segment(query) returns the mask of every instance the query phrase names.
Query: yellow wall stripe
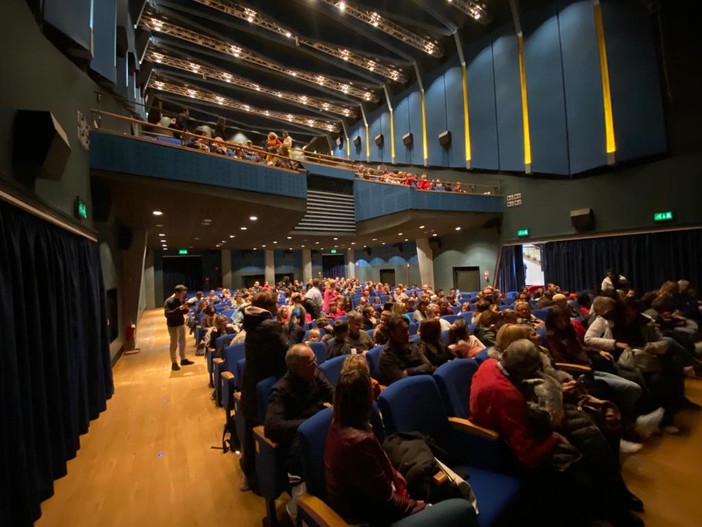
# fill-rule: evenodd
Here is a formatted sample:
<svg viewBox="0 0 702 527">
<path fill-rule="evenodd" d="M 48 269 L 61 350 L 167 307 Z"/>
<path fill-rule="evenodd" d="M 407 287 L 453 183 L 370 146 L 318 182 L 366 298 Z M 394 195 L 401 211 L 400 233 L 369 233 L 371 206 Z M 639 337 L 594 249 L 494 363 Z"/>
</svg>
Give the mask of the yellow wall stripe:
<svg viewBox="0 0 702 527">
<path fill-rule="evenodd" d="M 390 132 L 391 154 L 391 159 L 393 164 L 395 163 L 396 151 L 395 153 L 394 124 L 394 113 L 393 109 L 389 109 L 390 123 Z"/>
<path fill-rule="evenodd" d="M 606 47 L 601 7 L 599 1 L 595 0 L 594 5 L 594 10 L 595 24 L 598 43 L 601 73 L 603 96 L 605 122 L 606 140 L 606 150 L 607 154 L 614 154 L 616 150 L 613 116 L 610 85 Z"/>
<path fill-rule="evenodd" d="M 348 136 L 346 136 L 346 149 L 347 157 L 350 158 L 351 154 L 350 141 Z"/>
<path fill-rule="evenodd" d="M 530 134 L 526 78 L 523 35 L 520 32 L 517 36 L 519 65 L 521 90 L 523 130 L 524 152 L 524 160 L 526 172 L 530 171 L 530 166 L 532 161 L 531 156 Z"/>
<path fill-rule="evenodd" d="M 370 141 L 369 128 L 368 124 L 365 124 L 366 146 L 366 150 L 367 162 L 370 161 Z"/>
<path fill-rule="evenodd" d="M 422 124 L 423 148 L 423 158 L 425 162 L 428 160 L 428 155 L 427 132 L 426 118 L 425 99 L 425 94 L 423 89 L 420 91 L 421 95 L 421 102 Z"/>
<path fill-rule="evenodd" d="M 462 65 L 462 76 L 463 98 L 464 122 L 465 148 L 465 158 L 468 165 L 472 158 L 470 135 L 469 115 L 468 98 L 467 75 L 467 68 L 465 62 Z"/>
</svg>

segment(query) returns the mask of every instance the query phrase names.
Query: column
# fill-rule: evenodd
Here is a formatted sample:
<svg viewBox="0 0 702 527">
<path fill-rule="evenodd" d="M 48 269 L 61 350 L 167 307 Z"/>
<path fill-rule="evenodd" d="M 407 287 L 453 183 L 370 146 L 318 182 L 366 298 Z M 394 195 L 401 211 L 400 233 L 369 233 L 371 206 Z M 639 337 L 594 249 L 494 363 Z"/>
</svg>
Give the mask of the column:
<svg viewBox="0 0 702 527">
<path fill-rule="evenodd" d="M 416 240 L 416 243 L 421 285 L 428 284 L 433 290 L 434 283 L 433 252 L 429 244 L 429 238 L 421 238 Z"/>
<path fill-rule="evenodd" d="M 265 279 L 272 287 L 275 283 L 275 274 L 274 251 L 272 250 L 265 250 L 264 254 L 265 260 Z"/>
<path fill-rule="evenodd" d="M 303 274 L 303 282 L 309 282 L 312 278 L 312 257 L 310 249 L 302 249 Z"/>
<path fill-rule="evenodd" d="M 221 251 L 221 265 L 222 283 L 222 287 L 230 289 L 232 288 L 232 267 L 231 250 L 227 249 Z"/>
<path fill-rule="evenodd" d="M 354 249 L 350 248 L 347 251 L 347 273 L 346 278 L 356 278 L 356 262 Z"/>
</svg>

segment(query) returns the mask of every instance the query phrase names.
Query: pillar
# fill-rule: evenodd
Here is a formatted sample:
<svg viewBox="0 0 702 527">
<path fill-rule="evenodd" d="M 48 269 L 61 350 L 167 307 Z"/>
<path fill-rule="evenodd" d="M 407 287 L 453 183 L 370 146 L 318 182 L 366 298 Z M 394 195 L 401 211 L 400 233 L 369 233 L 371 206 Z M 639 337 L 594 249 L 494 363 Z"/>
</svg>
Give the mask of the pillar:
<svg viewBox="0 0 702 527">
<path fill-rule="evenodd" d="M 354 249 L 350 248 L 347 251 L 347 273 L 346 278 L 356 278 L 356 262 Z"/>
<path fill-rule="evenodd" d="M 417 253 L 420 276 L 420 285 L 427 284 L 433 289 L 434 283 L 433 252 L 429 244 L 429 238 L 420 238 L 416 240 Z"/>
<path fill-rule="evenodd" d="M 231 250 L 225 249 L 221 251 L 221 255 L 222 287 L 225 288 L 232 289 L 232 265 Z"/>
<path fill-rule="evenodd" d="M 302 249 L 303 274 L 303 282 L 309 282 L 312 278 L 312 257 L 310 249 Z"/>
<path fill-rule="evenodd" d="M 265 250 L 264 255 L 265 259 L 264 267 L 265 279 L 272 287 L 275 283 L 275 275 L 274 250 Z"/>
</svg>

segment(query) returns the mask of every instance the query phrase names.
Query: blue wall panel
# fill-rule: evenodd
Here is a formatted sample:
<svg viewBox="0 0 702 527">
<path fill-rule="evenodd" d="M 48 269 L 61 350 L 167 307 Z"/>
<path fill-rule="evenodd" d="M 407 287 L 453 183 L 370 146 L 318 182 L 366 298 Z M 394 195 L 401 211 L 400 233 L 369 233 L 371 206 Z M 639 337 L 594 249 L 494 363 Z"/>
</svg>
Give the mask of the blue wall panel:
<svg viewBox="0 0 702 527">
<path fill-rule="evenodd" d="M 390 128 L 390 113 L 387 107 L 387 104 L 383 104 L 381 115 L 381 132 L 384 138 L 384 147 L 380 150 L 382 153 L 382 162 L 388 164 L 392 163 L 392 150 Z"/>
<path fill-rule="evenodd" d="M 559 22 L 563 66 L 569 147 L 570 173 L 574 174 L 606 164 L 606 144 L 602 89 L 598 47 L 594 19 L 592 2 L 578 2 L 561 9 L 558 16 Z"/>
<path fill-rule="evenodd" d="M 413 134 L 414 140 L 414 147 L 411 151 L 411 163 L 420 166 L 424 164 L 423 157 L 422 128 L 421 95 L 419 91 L 415 90 L 410 93 L 408 98 L 409 112 L 409 122 L 410 130 Z"/>
<path fill-rule="evenodd" d="M 499 147 L 499 170 L 518 171 L 524 171 L 524 155 L 523 126 L 517 38 L 511 28 L 502 32 L 493 43 L 494 72 L 495 80 L 495 96 L 497 112 L 497 124 Z"/>
<path fill-rule="evenodd" d="M 467 71 L 469 118 L 471 133 L 472 167 L 493 170 L 499 169 L 499 153 L 497 137 L 497 124 L 496 117 L 492 46 L 486 40 L 475 44 L 466 49 L 465 55 L 468 66 Z"/>
<path fill-rule="evenodd" d="M 525 36 L 525 62 L 531 145 L 532 168 L 534 172 L 569 175 L 567 130 L 559 30 L 555 7 L 550 7 L 533 15 L 525 15 L 522 20 L 522 24 Z"/>
<path fill-rule="evenodd" d="M 462 70 L 457 58 L 448 64 L 444 74 L 446 103 L 447 111 L 447 128 L 452 132 L 452 144 L 448 151 L 448 166 L 455 167 L 466 167 L 465 152 L 465 133 L 463 99 Z"/>
<path fill-rule="evenodd" d="M 91 8 L 92 0 L 44 0 L 44 20 L 67 36 L 77 44 L 87 50 L 91 50 Z"/>
<path fill-rule="evenodd" d="M 351 144 L 351 158 L 356 161 L 366 162 L 365 149 L 365 130 L 363 120 L 359 119 L 355 125 L 349 130 L 349 137 Z M 354 140 L 356 137 L 360 137 L 361 143 L 359 147 L 354 144 Z"/>
<path fill-rule="evenodd" d="M 661 97 L 657 59 L 650 28 L 650 18 L 644 6 L 612 0 L 602 3 L 602 11 L 609 70 L 616 148 L 616 159 L 619 161 L 662 153 L 666 150 L 665 125 Z"/>
<path fill-rule="evenodd" d="M 409 103 L 406 96 L 402 98 L 398 98 L 393 102 L 394 106 L 395 134 L 396 158 L 396 162 L 400 164 L 411 164 L 411 150 L 404 145 L 402 138 L 406 133 L 410 132 L 409 125 Z M 418 139 L 415 135 L 414 140 L 413 148 L 416 148 Z"/>
<path fill-rule="evenodd" d="M 117 4 L 116 0 L 95 0 L 94 25 L 94 56 L 90 65 L 91 69 L 106 79 L 114 83 L 116 79 L 116 34 L 117 12 Z"/>
<path fill-rule="evenodd" d="M 443 68 L 424 78 L 425 94 L 425 102 L 427 126 L 428 154 L 429 154 L 428 163 L 431 166 L 446 166 L 448 159 L 443 155 L 444 149 L 438 144 L 438 134 L 447 129 L 445 90 Z"/>
<path fill-rule="evenodd" d="M 375 138 L 380 134 L 382 134 L 382 109 L 378 108 L 368 116 L 370 128 L 370 135 L 369 139 L 371 147 L 371 153 L 370 160 L 375 163 L 382 163 L 385 145 L 381 148 L 376 145 Z M 384 137 L 385 141 L 389 141 L 389 137 Z"/>
</svg>

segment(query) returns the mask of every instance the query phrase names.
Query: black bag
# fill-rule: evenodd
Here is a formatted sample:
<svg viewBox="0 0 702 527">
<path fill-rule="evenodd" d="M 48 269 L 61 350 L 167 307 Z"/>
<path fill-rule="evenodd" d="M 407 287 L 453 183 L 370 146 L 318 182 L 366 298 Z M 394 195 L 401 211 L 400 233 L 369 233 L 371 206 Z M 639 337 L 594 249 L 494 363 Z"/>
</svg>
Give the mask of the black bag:
<svg viewBox="0 0 702 527">
<path fill-rule="evenodd" d="M 236 432 L 236 429 L 233 415 L 227 415 L 227 420 L 224 425 L 222 437 L 221 447 L 211 447 L 215 449 L 221 448 L 224 454 L 230 451 L 236 452 L 241 451 L 241 443 Z"/>
<path fill-rule="evenodd" d="M 306 312 L 310 314 L 313 320 L 316 320 L 319 316 L 320 310 L 316 303 L 309 298 L 305 298 L 302 303 L 303 306 Z"/>
</svg>

